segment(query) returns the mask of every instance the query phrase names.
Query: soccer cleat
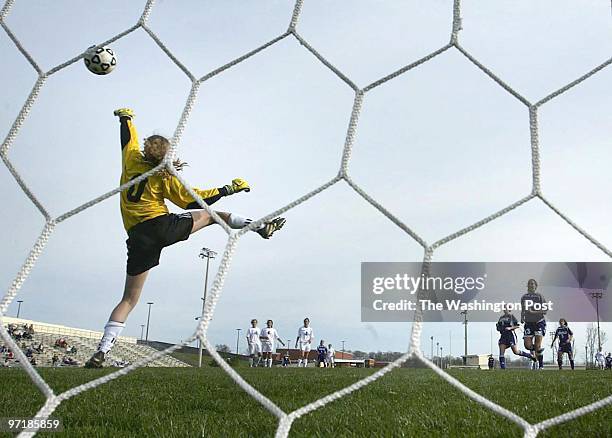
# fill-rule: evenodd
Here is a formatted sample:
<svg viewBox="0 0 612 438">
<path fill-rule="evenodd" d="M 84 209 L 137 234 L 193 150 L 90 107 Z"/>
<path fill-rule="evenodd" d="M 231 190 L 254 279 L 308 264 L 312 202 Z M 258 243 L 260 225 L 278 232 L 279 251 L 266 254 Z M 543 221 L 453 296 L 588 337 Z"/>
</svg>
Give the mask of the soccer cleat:
<svg viewBox="0 0 612 438">
<path fill-rule="evenodd" d="M 255 230 L 261 237 L 265 239 L 269 239 L 276 231 L 281 229 L 285 225 L 286 219 L 281 217 L 277 217 L 277 218 L 265 223 L 261 229 Z"/>
<path fill-rule="evenodd" d="M 101 351 L 97 351 L 97 352 L 93 354 L 91 358 L 85 363 L 85 368 L 101 368 L 103 367 L 103 363 L 105 359 L 105 354 Z"/>
<path fill-rule="evenodd" d="M 126 117 L 131 119 L 135 117 L 134 111 L 128 108 L 122 108 L 115 110 L 113 114 L 121 118 L 122 117 Z"/>
</svg>

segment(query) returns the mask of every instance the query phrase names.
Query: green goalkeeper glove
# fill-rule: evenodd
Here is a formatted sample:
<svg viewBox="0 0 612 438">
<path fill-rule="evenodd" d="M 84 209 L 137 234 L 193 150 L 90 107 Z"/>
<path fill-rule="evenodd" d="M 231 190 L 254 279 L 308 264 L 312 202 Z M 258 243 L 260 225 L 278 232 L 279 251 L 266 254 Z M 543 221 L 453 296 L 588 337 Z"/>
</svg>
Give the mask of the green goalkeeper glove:
<svg viewBox="0 0 612 438">
<path fill-rule="evenodd" d="M 116 116 L 121 117 L 126 117 L 131 119 L 135 117 L 134 111 L 128 108 L 121 108 L 116 110 L 112 113 Z"/>
<path fill-rule="evenodd" d="M 231 184 L 225 185 L 224 187 L 227 191 L 228 195 L 230 195 L 243 191 L 248 192 L 250 191 L 250 187 L 248 183 L 244 180 L 240 178 L 236 178 L 234 179 L 233 179 Z"/>
</svg>

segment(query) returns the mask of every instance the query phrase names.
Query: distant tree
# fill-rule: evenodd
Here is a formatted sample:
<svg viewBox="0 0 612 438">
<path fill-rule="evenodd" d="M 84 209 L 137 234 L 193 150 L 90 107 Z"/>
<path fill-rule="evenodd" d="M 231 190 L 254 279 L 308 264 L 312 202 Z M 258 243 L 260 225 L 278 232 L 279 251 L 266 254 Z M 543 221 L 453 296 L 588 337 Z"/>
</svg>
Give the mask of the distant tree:
<svg viewBox="0 0 612 438">
<path fill-rule="evenodd" d="M 587 366 L 590 364 L 594 364 L 594 356 L 598 349 L 598 339 L 597 328 L 592 322 L 587 328 L 587 337 L 586 341 L 587 351 Z M 607 333 L 600 329 L 600 334 L 602 349 L 607 340 Z"/>
<path fill-rule="evenodd" d="M 353 350 L 355 351 L 348 351 L 353 354 L 353 358 L 358 359 L 364 359 L 368 358 L 368 353 L 363 351 L 357 350 Z"/>
<path fill-rule="evenodd" d="M 215 347 L 216 350 L 220 353 L 230 353 L 231 351 L 231 349 L 228 345 L 224 344 L 217 344 Z"/>
<path fill-rule="evenodd" d="M 379 351 L 377 352 L 372 352 L 368 353 L 369 358 L 376 359 L 374 360 L 385 362 L 390 362 L 394 361 L 403 355 L 403 353 L 399 352 L 383 352 Z"/>
</svg>

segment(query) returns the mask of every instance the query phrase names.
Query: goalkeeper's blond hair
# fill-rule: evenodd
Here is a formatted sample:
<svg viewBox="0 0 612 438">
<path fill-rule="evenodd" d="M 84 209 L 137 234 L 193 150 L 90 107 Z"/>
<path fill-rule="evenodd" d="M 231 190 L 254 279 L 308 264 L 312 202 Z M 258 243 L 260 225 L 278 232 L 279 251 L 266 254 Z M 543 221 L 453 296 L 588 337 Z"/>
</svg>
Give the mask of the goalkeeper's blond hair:
<svg viewBox="0 0 612 438">
<path fill-rule="evenodd" d="M 144 144 L 143 153 L 145 161 L 153 166 L 157 166 L 162 162 L 170 147 L 170 141 L 166 138 L 160 135 L 152 135 L 144 140 Z M 173 165 L 177 171 L 181 171 L 188 163 L 181 162 L 178 158 L 172 162 Z M 170 173 L 164 168 L 157 173 L 164 177 L 169 177 Z"/>
</svg>

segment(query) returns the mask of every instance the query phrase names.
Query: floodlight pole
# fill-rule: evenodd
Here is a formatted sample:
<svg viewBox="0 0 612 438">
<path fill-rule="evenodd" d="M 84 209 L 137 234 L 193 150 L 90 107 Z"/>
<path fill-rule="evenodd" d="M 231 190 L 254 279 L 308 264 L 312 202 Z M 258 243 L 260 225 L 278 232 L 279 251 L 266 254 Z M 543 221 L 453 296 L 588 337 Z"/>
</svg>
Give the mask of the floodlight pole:
<svg viewBox="0 0 612 438">
<path fill-rule="evenodd" d="M 200 252 L 199 255 L 200 258 L 206 258 L 206 266 L 205 273 L 204 290 L 202 300 L 202 316 L 204 313 L 207 293 L 207 289 L 210 259 L 216 257 L 217 253 L 209 248 L 203 247 Z M 198 338 L 199 350 L 198 363 L 198 367 L 202 368 L 202 363 L 203 349 L 202 342 L 200 338 Z"/>
<path fill-rule="evenodd" d="M 141 335 L 140 339 L 141 341 L 144 340 L 144 330 L 145 324 L 141 324 Z"/>
<path fill-rule="evenodd" d="M 20 311 L 21 305 L 23 302 L 23 300 L 19 300 L 17 301 L 18 305 L 18 308 L 16 318 L 19 318 L 20 314 Z"/>
<path fill-rule="evenodd" d="M 467 364 L 468 346 L 468 327 L 467 310 L 463 311 L 459 313 L 464 315 L 464 322 L 463 320 L 464 328 L 464 353 L 463 364 L 465 365 Z"/>
<path fill-rule="evenodd" d="M 148 346 L 148 342 L 149 326 L 150 322 L 151 306 L 155 303 L 151 302 L 150 302 L 145 303 L 149 306 L 148 309 L 148 314 L 146 328 L 146 342 Z"/>
<path fill-rule="evenodd" d="M 445 368 L 442 366 L 444 365 L 443 362 L 443 348 L 444 347 L 440 346 L 440 367 L 441 369 Z"/>
<path fill-rule="evenodd" d="M 439 343 L 440 342 L 436 342 L 436 354 L 438 354 L 440 350 Z M 436 362 L 438 362 L 437 360 Z"/>
<path fill-rule="evenodd" d="M 343 340 L 341 341 L 342 345 L 342 359 L 345 359 L 345 340 Z"/>
<path fill-rule="evenodd" d="M 434 358 L 433 350 L 433 347 L 434 337 L 432 336 L 430 336 L 431 344 L 431 358 L 432 362 Z"/>
<path fill-rule="evenodd" d="M 448 356 L 449 356 L 448 360 L 449 368 L 451 364 L 452 352 L 452 333 L 453 332 L 449 331 L 449 351 Z"/>
<path fill-rule="evenodd" d="M 240 332 L 242 329 L 240 328 L 238 328 L 236 329 L 237 333 L 236 350 L 236 355 L 240 354 L 239 353 L 239 348 Z"/>
<path fill-rule="evenodd" d="M 596 305 L 597 325 L 598 347 L 598 351 L 602 348 L 601 344 L 600 331 L 600 323 L 599 314 L 598 303 L 599 299 L 603 298 L 603 292 L 601 291 L 593 291 L 595 292 L 591 292 L 591 297 L 595 299 Z"/>
</svg>

